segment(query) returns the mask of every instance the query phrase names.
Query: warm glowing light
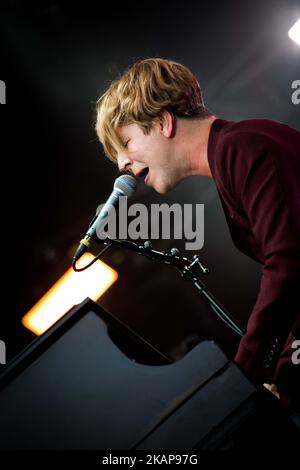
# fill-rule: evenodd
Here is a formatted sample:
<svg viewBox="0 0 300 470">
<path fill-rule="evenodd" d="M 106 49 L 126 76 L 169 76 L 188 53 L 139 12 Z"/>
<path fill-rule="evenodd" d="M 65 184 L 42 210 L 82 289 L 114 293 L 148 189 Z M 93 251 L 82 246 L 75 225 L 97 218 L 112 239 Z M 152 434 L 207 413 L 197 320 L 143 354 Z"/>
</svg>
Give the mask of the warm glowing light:
<svg viewBox="0 0 300 470">
<path fill-rule="evenodd" d="M 299 19 L 291 28 L 288 32 L 288 34 L 290 38 L 291 39 L 299 45 L 300 45 L 300 17 Z"/>
<path fill-rule="evenodd" d="M 75 305 L 81 303 L 87 296 L 95 301 L 117 280 L 118 275 L 116 271 L 98 259 L 91 267 L 84 271 L 75 273 L 71 267 L 34 306 L 22 319 L 23 325 L 34 333 L 38 335 L 42 334 L 71 308 Z M 93 259 L 93 255 L 87 253 L 81 257 L 77 263 L 77 267 L 82 267 Z"/>
</svg>

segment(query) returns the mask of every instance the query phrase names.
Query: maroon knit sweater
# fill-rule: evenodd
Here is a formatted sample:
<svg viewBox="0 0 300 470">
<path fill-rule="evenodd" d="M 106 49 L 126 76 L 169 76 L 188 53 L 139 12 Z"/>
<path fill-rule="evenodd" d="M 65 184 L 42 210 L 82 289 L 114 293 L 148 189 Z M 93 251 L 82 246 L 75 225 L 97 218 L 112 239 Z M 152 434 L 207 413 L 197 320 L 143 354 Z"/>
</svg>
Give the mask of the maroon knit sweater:
<svg viewBox="0 0 300 470">
<path fill-rule="evenodd" d="M 284 124 L 270 120 L 258 119 L 236 122 L 216 119 L 211 126 L 208 145 L 208 161 L 221 201 L 233 241 L 239 250 L 262 264 L 262 276 L 258 297 L 248 322 L 247 331 L 240 343 L 235 360 L 248 374 L 251 379 L 258 383 L 267 382 L 272 383 L 284 346 L 291 331 L 296 338 L 300 339 L 300 151 L 300 132 Z M 293 372 L 297 369 L 294 365 Z"/>
</svg>

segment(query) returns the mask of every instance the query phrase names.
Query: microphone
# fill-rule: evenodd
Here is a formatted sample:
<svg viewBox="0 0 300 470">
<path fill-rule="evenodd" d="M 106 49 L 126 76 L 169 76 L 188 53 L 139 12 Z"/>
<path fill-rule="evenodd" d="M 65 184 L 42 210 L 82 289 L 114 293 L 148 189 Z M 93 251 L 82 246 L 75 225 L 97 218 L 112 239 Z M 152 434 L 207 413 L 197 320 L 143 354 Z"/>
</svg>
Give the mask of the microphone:
<svg viewBox="0 0 300 470">
<path fill-rule="evenodd" d="M 125 196 L 130 197 L 134 193 L 136 189 L 137 183 L 134 177 L 129 175 L 122 175 L 116 179 L 113 187 L 113 191 L 100 211 L 95 216 L 92 220 L 89 226 L 85 236 L 81 241 L 77 249 L 73 258 L 73 265 L 77 262 L 80 257 L 87 251 L 91 243 L 91 238 L 95 241 L 99 241 L 99 238 L 97 236 L 97 229 L 103 221 L 105 219 L 109 216 L 110 210 L 118 208 L 120 196 Z"/>
</svg>

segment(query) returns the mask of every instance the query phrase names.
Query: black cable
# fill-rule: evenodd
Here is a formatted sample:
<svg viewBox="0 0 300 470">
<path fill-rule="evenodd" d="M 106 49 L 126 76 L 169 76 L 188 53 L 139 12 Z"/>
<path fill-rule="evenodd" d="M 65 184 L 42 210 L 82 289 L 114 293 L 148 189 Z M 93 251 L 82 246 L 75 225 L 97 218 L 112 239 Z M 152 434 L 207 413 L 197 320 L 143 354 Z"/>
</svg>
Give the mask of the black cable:
<svg viewBox="0 0 300 470">
<path fill-rule="evenodd" d="M 93 260 L 85 266 L 81 268 L 76 268 L 76 261 L 73 261 L 72 264 L 73 270 L 76 272 L 81 272 L 92 266 L 108 249 L 112 247 L 112 244 L 109 244 L 103 248 Z"/>
<path fill-rule="evenodd" d="M 203 294 L 217 316 L 231 329 L 241 337 L 244 333 L 234 321 L 231 317 L 210 293 L 203 282 L 196 276 L 191 268 L 194 268 L 195 260 L 191 263 L 187 258 L 179 256 L 179 251 L 171 248 L 171 251 L 161 252 L 152 249 L 152 246 L 150 242 L 145 242 L 143 246 L 139 246 L 134 242 L 126 240 L 111 240 L 103 242 L 108 244 L 92 261 L 82 268 L 76 268 L 76 261 L 72 263 L 73 270 L 77 272 L 83 271 L 91 266 L 110 248 L 115 245 L 130 249 L 145 256 L 152 261 L 161 261 L 168 265 L 172 265 L 180 272 L 182 276 L 191 281 L 193 285 L 199 293 Z M 204 274 L 208 274 L 209 270 L 203 267 L 198 259 L 197 261 L 199 264 Z M 189 262 L 189 266 L 185 265 Z"/>
</svg>

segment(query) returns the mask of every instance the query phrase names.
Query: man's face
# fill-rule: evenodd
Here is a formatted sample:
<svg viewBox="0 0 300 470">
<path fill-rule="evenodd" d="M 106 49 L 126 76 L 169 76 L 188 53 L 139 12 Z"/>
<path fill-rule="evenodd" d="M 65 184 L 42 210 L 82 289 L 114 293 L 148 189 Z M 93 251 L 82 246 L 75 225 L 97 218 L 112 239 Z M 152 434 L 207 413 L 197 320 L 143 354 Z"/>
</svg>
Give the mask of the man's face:
<svg viewBox="0 0 300 470">
<path fill-rule="evenodd" d="M 166 129 L 162 123 L 155 122 L 149 134 L 144 134 L 143 130 L 136 124 L 132 124 L 121 127 L 118 131 L 123 143 L 127 148 L 117 153 L 117 161 L 120 171 L 128 171 L 139 177 L 143 178 L 145 184 L 152 187 L 159 193 L 165 193 L 174 187 L 180 181 L 178 167 L 174 153 L 174 145 L 170 136 L 170 132 Z"/>
</svg>

